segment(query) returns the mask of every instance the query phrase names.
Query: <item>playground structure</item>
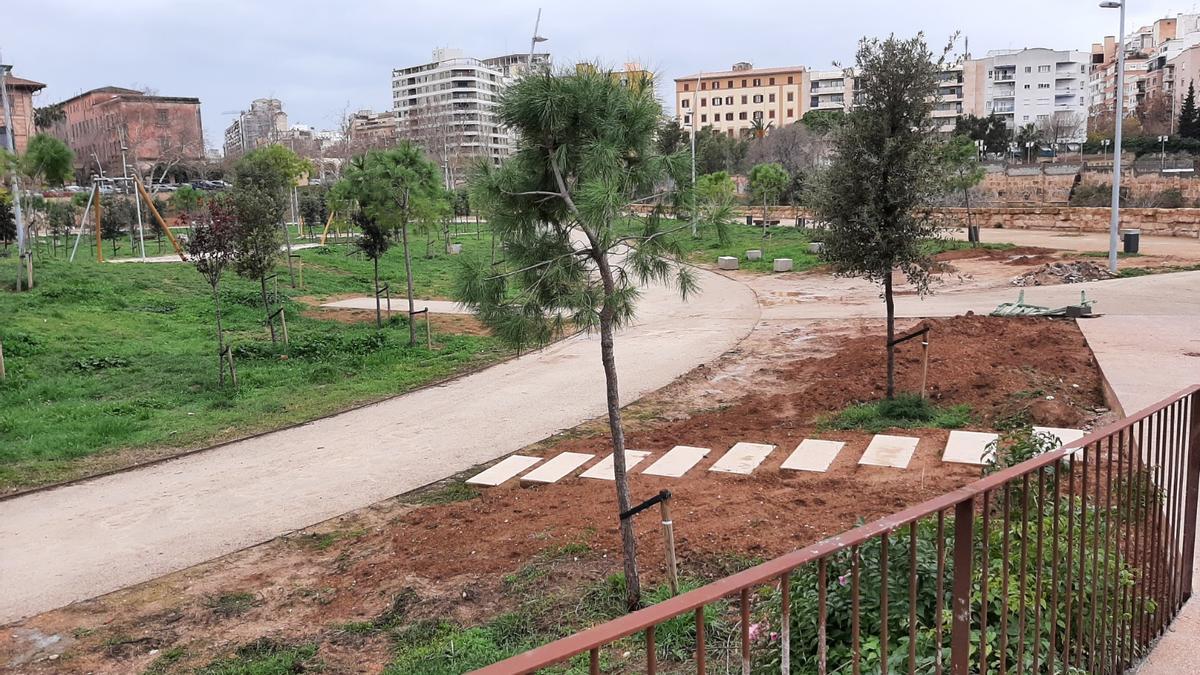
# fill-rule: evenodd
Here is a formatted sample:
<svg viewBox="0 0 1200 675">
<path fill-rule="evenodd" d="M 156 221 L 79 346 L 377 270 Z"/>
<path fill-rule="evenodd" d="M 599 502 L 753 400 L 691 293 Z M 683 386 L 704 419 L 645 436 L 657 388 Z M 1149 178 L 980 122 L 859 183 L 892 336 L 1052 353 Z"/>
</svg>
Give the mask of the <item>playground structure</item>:
<svg viewBox="0 0 1200 675">
<path fill-rule="evenodd" d="M 137 216 L 137 234 L 140 257 L 145 260 L 145 234 L 141 215 L 142 203 L 153 218 L 167 238 L 180 260 L 187 261 L 186 254 L 159 211 L 155 200 L 146 189 L 140 178 L 135 175 L 131 177 L 107 178 L 94 179 L 88 201 L 81 215 L 75 239 L 69 259 L 73 262 L 81 239 L 86 227 L 86 222 L 90 214 L 96 243 L 97 262 L 104 262 L 102 243 L 102 237 L 100 185 L 104 182 L 114 183 L 121 182 L 132 188 Z"/>
</svg>

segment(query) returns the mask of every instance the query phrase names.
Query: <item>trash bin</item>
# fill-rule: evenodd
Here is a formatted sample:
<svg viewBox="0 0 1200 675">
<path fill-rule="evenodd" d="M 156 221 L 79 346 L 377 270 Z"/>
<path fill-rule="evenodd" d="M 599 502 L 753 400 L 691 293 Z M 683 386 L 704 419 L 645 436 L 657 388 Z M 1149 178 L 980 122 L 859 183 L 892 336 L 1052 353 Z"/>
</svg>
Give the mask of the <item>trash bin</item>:
<svg viewBox="0 0 1200 675">
<path fill-rule="evenodd" d="M 1140 238 L 1140 230 L 1134 229 L 1124 231 L 1123 246 L 1124 252 L 1128 254 L 1135 254 L 1139 252 Z"/>
</svg>

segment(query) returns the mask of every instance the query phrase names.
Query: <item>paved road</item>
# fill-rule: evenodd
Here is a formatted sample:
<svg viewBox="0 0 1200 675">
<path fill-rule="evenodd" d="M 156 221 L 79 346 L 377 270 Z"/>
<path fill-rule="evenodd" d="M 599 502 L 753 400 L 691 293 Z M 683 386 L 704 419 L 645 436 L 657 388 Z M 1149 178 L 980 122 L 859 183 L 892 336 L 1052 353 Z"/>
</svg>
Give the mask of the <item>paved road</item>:
<svg viewBox="0 0 1200 675">
<path fill-rule="evenodd" d="M 579 336 L 453 382 L 301 426 L 184 457 L 170 462 L 0 502 L 0 624 L 141 582 L 376 502 L 506 454 L 605 412 L 598 337 Z M 702 292 L 684 304 L 668 288 L 646 288 L 640 306 L 640 321 L 618 337 L 617 356 L 623 398 L 628 402 L 665 385 L 696 366 L 720 355 L 747 335 L 760 318 L 754 294 L 742 284 L 711 273 L 701 273 Z"/>
<path fill-rule="evenodd" d="M 1038 246 L 1058 249 L 1080 251 L 1109 251 L 1109 235 L 1105 233 L 1082 233 L 1060 232 L 1040 230 L 998 229 L 982 229 L 981 237 L 984 242 L 1011 243 L 1021 246 Z M 1145 254 L 1179 256 L 1187 258 L 1200 259 L 1200 238 L 1142 235 L 1140 245 L 1140 252 Z M 955 238 L 966 241 L 965 229 L 955 231 Z M 1096 261 L 1104 264 L 1103 258 Z"/>
</svg>

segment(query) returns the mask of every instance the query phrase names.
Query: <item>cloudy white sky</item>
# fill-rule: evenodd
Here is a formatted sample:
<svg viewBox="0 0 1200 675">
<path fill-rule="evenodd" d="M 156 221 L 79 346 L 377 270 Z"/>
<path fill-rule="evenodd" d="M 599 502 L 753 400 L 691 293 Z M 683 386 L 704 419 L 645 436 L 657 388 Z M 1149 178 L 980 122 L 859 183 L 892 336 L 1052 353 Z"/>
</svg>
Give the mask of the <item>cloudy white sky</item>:
<svg viewBox="0 0 1200 675">
<path fill-rule="evenodd" d="M 990 49 L 1032 47 L 1089 50 L 1091 43 L 1116 32 L 1117 11 L 1100 9 L 1095 0 L 837 0 L 673 1 L 487 0 L 107 0 L 11 0 L 0 13 L 0 53 L 16 74 L 48 84 L 36 104 L 44 105 L 102 85 L 149 87 L 164 95 L 199 96 L 209 145 L 218 146 L 230 112 L 244 109 L 254 97 L 281 98 L 291 122 L 334 129 L 344 109 L 389 108 L 391 68 L 426 62 L 435 46 L 461 47 L 477 57 L 527 51 L 538 7 L 543 8 L 541 34 L 550 39 L 538 47 L 551 52 L 557 65 L 596 60 L 613 66 L 636 60 L 669 79 L 698 69 L 716 70 L 745 59 L 761 66 L 802 65 L 826 69 L 834 60 L 849 64 L 859 36 L 924 33 L 938 46 L 957 30 L 969 39 L 971 52 L 978 56 Z M 1129 0 L 1129 25 L 1134 27 L 1182 12 L 1197 11 L 1199 3 L 1188 0 Z"/>
</svg>

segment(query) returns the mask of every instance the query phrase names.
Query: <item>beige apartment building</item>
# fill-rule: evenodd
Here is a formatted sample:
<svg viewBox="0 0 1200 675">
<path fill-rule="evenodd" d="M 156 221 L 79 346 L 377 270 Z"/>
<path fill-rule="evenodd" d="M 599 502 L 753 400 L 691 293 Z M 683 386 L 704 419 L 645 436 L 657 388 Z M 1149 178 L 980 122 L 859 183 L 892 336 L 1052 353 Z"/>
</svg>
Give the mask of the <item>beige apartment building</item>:
<svg viewBox="0 0 1200 675">
<path fill-rule="evenodd" d="M 762 127 L 778 127 L 798 121 L 803 114 L 808 82 L 805 68 L 801 66 L 774 68 L 753 68 L 750 63 L 740 62 L 727 71 L 699 73 L 677 78 L 675 82 L 675 108 L 678 121 L 685 129 L 695 123 L 697 129 L 708 127 L 730 136 L 740 136 L 755 128 L 756 119 Z"/>
</svg>

